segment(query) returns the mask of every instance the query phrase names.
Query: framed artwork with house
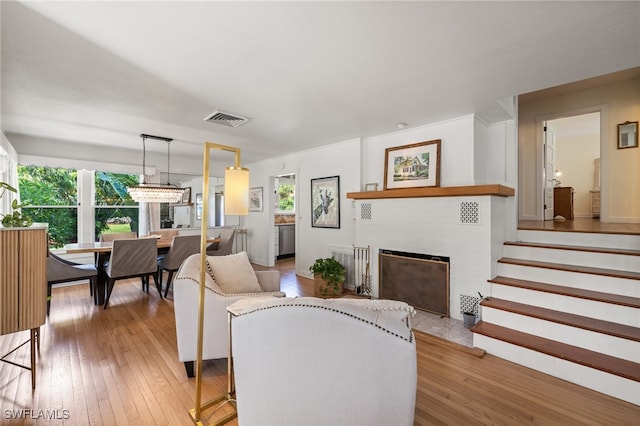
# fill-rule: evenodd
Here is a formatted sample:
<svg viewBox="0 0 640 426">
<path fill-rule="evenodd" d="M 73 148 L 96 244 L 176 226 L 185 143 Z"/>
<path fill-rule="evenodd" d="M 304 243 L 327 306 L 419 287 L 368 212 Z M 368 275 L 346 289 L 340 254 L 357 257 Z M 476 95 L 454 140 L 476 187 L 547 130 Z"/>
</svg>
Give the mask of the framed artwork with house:
<svg viewBox="0 0 640 426">
<path fill-rule="evenodd" d="M 385 167 L 384 190 L 391 189 L 422 187 L 438 187 L 440 184 L 439 178 L 440 172 L 440 152 L 441 140 L 435 140 L 422 142 L 385 149 Z"/>
<path fill-rule="evenodd" d="M 340 228 L 340 204 L 339 181 L 339 176 L 319 178 L 311 179 L 311 203 L 312 227 L 331 228 Z"/>
</svg>

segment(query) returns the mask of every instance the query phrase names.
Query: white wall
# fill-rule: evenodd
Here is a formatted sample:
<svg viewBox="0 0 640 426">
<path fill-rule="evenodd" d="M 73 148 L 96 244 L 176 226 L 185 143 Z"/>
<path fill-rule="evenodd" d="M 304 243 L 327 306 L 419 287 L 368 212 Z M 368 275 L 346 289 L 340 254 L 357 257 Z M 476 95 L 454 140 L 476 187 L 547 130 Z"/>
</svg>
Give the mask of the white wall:
<svg viewBox="0 0 640 426">
<path fill-rule="evenodd" d="M 383 186 L 385 148 L 441 138 L 441 163 L 440 186 L 460 186 L 480 184 L 500 184 L 516 187 L 516 127 L 513 120 L 489 125 L 471 115 L 364 139 L 355 139 L 324 147 L 246 165 L 251 170 L 250 187 L 264 187 L 263 212 L 250 212 L 245 221 L 248 232 L 248 252 L 253 263 L 270 266 L 274 260 L 273 176 L 296 173 L 297 234 L 296 249 L 296 274 L 311 277 L 308 268 L 316 258 L 330 256 L 329 246 L 371 246 L 373 295 L 377 295 L 377 251 L 381 248 L 424 253 L 451 257 L 451 286 L 450 309 L 452 317 L 459 317 L 459 294 L 476 295 L 478 291 L 487 294 L 490 287 L 486 281 L 495 275 L 496 260 L 502 255 L 502 243 L 510 236 L 514 239 L 516 227 L 516 214 L 514 197 L 507 198 L 491 196 L 395 199 L 375 200 L 373 207 L 374 220 L 367 222 L 359 219 L 361 204 L 372 200 L 348 200 L 345 193 L 363 191 L 365 183 L 378 183 L 381 190 Z M 341 229 L 312 228 L 310 218 L 310 179 L 340 175 Z M 460 202 L 478 202 L 480 222 L 476 224 L 460 224 Z"/>
<path fill-rule="evenodd" d="M 640 79 L 629 80 L 545 98 L 537 98 L 519 106 L 518 130 L 519 170 L 519 218 L 523 220 L 542 220 L 542 152 L 541 121 L 593 112 L 601 112 L 601 196 L 602 200 L 601 221 L 606 222 L 640 223 L 640 148 L 617 149 L 617 125 L 625 121 L 640 121 Z"/>
<path fill-rule="evenodd" d="M 574 188 L 574 217 L 591 217 L 591 195 L 589 191 L 594 190 L 595 159 L 600 156 L 600 134 L 593 134 L 591 135 L 583 135 L 570 137 L 556 138 L 557 156 L 556 168 L 564 173 L 561 179 L 561 186 L 568 186 Z"/>
<path fill-rule="evenodd" d="M 385 149 L 420 142 L 441 139 L 440 187 L 453 186 L 474 185 L 475 180 L 474 175 L 473 141 L 474 135 L 474 115 L 469 115 L 461 117 L 378 136 L 366 138 L 363 142 L 364 183 L 379 183 L 378 188 L 382 190 L 384 182 L 384 171 Z"/>
<path fill-rule="evenodd" d="M 353 209 L 353 202 L 345 197 L 347 192 L 360 191 L 360 139 L 353 139 L 339 143 L 246 165 L 250 170 L 250 187 L 263 187 L 263 212 L 251 212 L 244 218 L 247 231 L 248 252 L 252 261 L 261 265 L 273 265 L 275 255 L 274 248 L 274 190 L 272 177 L 290 173 L 296 173 L 296 273 L 303 276 L 311 277 L 308 269 L 316 258 L 330 256 L 329 245 L 352 245 L 354 236 Z M 331 176 L 340 176 L 340 228 L 311 228 L 311 179 Z"/>
</svg>

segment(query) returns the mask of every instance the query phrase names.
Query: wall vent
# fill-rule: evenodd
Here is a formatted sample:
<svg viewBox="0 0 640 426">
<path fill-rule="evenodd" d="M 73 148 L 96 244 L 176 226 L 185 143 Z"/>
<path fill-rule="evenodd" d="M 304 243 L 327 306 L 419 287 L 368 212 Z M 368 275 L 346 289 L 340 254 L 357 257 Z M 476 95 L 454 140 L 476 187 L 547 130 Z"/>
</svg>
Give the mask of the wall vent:
<svg viewBox="0 0 640 426">
<path fill-rule="evenodd" d="M 372 220 L 372 204 L 370 203 L 361 203 L 361 220 L 365 220 L 370 221 Z"/>
<path fill-rule="evenodd" d="M 479 308 L 478 306 L 480 301 L 480 297 L 471 296 L 462 294 L 460 294 L 460 313 L 467 312 L 473 312 L 477 317 L 479 313 Z"/>
<path fill-rule="evenodd" d="M 479 202 L 475 201 L 470 201 L 466 202 L 460 202 L 459 221 L 460 224 L 467 224 L 478 225 L 480 224 L 479 207 Z"/>
<path fill-rule="evenodd" d="M 215 111 L 210 115 L 203 120 L 205 121 L 230 127 L 237 127 L 244 124 L 250 120 L 249 118 L 240 116 L 235 114 L 228 113 L 220 111 Z"/>
</svg>

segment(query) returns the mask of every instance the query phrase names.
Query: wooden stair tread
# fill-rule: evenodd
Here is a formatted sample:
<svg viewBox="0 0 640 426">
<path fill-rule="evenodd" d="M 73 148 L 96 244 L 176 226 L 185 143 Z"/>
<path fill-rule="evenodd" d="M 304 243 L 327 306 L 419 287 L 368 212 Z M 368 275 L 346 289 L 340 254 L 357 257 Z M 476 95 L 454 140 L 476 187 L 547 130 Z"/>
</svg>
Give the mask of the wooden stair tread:
<svg viewBox="0 0 640 426">
<path fill-rule="evenodd" d="M 508 241 L 503 244 L 507 245 L 527 247 L 542 248 L 563 250 L 567 250 L 587 252 L 597 253 L 614 254 L 637 256 L 640 256 L 640 250 L 611 248 L 568 245 L 530 242 L 522 241 Z"/>
<path fill-rule="evenodd" d="M 640 383 L 640 364 L 567 344 L 510 329 L 481 321 L 472 327 L 470 331 L 492 338 L 552 356 L 558 358 L 592 368 L 635 381 Z"/>
<path fill-rule="evenodd" d="M 527 316 L 557 323 L 604 334 L 630 340 L 640 342 L 640 328 L 612 322 L 559 311 L 520 303 L 492 297 L 483 300 L 480 304 L 484 307 L 488 307 Z"/>
<path fill-rule="evenodd" d="M 597 301 L 636 308 L 640 308 L 640 298 L 582 289 L 563 286 L 500 276 L 497 276 L 487 282 L 517 287 L 544 292 Z"/>
<path fill-rule="evenodd" d="M 500 258 L 497 262 L 508 264 L 557 270 L 580 273 L 597 275 L 636 280 L 640 280 L 640 273 L 636 272 L 625 271 L 601 268 L 554 263 L 511 258 Z"/>
</svg>

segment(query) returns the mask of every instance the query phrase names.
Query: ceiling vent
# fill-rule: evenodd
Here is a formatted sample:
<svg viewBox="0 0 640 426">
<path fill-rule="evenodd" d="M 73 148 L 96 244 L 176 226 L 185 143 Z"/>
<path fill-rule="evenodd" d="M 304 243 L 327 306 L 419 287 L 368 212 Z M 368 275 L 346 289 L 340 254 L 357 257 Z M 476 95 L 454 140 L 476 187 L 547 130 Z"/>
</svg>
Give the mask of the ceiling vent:
<svg viewBox="0 0 640 426">
<path fill-rule="evenodd" d="M 216 111 L 204 119 L 205 121 L 230 127 L 237 127 L 249 121 L 249 118 L 244 117 L 237 115 L 224 112 L 220 111 Z"/>
</svg>

